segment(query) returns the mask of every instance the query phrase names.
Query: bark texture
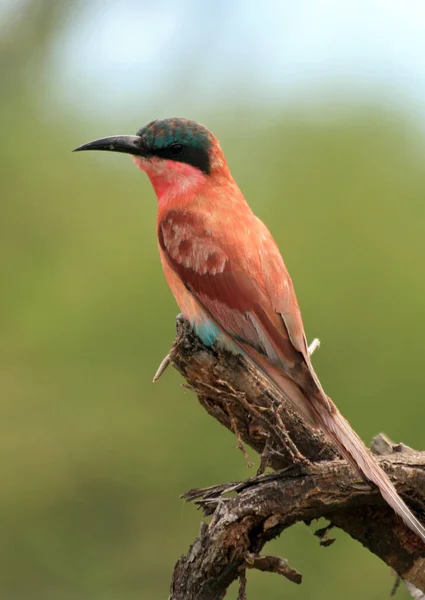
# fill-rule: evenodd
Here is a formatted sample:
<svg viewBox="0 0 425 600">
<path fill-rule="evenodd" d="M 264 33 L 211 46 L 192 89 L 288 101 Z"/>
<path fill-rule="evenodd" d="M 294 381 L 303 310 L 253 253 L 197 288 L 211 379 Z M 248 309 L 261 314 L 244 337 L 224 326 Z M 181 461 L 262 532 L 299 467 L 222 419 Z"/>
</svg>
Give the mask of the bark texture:
<svg viewBox="0 0 425 600">
<path fill-rule="evenodd" d="M 302 581 L 301 575 L 291 568 L 285 559 L 260 554 L 264 545 L 294 523 L 324 517 L 329 520 L 330 526 L 316 533 L 321 539 L 321 544 L 329 545 L 328 531 L 333 525 L 343 529 L 386 563 L 414 590 L 425 593 L 425 546 L 402 522 L 384 502 L 378 492 L 367 483 L 339 456 L 325 436 L 305 423 L 262 377 L 240 357 L 216 348 L 206 348 L 180 316 L 177 320 L 177 336 L 170 354 L 171 363 L 182 375 L 208 413 L 236 435 L 241 450 L 247 444 L 261 455 L 259 474 L 249 480 L 192 490 L 184 494 L 185 498 L 198 504 L 206 515 L 212 515 L 209 524 L 202 523 L 199 537 L 194 542 L 186 555 L 181 557 L 175 566 L 171 588 L 170 600 L 219 600 L 225 597 L 227 589 L 235 579 L 240 578 L 240 600 L 246 598 L 246 570 L 254 568 L 279 574 L 298 584 Z M 392 444 L 382 434 L 373 440 L 372 449 L 383 468 L 421 521 L 425 523 L 425 453 L 415 451 L 402 444 Z M 271 467 L 273 472 L 264 474 L 265 467 Z"/>
</svg>

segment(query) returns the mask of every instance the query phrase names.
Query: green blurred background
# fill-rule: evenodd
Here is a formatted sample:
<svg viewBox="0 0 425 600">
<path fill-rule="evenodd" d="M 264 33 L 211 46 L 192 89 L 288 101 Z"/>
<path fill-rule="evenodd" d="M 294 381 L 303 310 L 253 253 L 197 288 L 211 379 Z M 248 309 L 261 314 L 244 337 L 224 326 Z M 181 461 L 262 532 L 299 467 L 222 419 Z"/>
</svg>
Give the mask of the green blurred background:
<svg viewBox="0 0 425 600">
<path fill-rule="evenodd" d="M 300 60 L 297 71 L 315 82 L 314 88 L 299 86 L 293 95 L 289 74 L 283 89 L 261 78 L 248 59 L 232 59 L 243 47 L 268 64 L 266 38 L 279 3 L 234 3 L 231 13 L 226 2 L 181 2 L 178 9 L 171 3 L 75 1 L 5 0 L 0 5 L 1 140 L 0 297 L 0 599 L 156 600 L 167 598 L 173 565 L 198 533 L 201 514 L 178 498 L 185 489 L 251 476 L 232 436 L 206 415 L 172 369 L 155 386 L 150 381 L 173 338 L 176 307 L 162 276 L 155 243 L 155 198 L 148 182 L 122 155 L 71 155 L 70 149 L 97 136 L 133 132 L 152 118 L 182 115 L 202 120 L 219 136 L 233 172 L 255 211 L 271 228 L 283 252 L 297 289 L 309 340 L 318 335 L 323 346 L 313 359 L 326 389 L 366 442 L 381 431 L 416 448 L 424 447 L 425 404 L 423 400 L 425 319 L 425 188 L 423 119 L 416 100 L 401 97 L 399 84 L 375 78 L 380 62 L 365 80 L 349 70 L 340 78 L 329 62 L 309 73 L 309 60 Z M 299 524 L 267 548 L 285 557 L 305 575 L 300 588 L 269 574 L 248 573 L 249 599 L 386 598 L 394 581 L 388 568 L 341 532 L 332 548 L 322 549 L 308 528 Z M 255 37 L 238 25 L 249 14 L 258 14 Z M 303 2 L 306 20 L 326 2 Z M 288 2 L 288 18 L 277 25 L 290 34 L 293 14 Z M 312 30 L 297 21 L 300 40 Z M 358 58 L 365 71 L 374 53 Z M 158 34 L 161 44 L 147 52 Z M 236 585 L 227 597 L 237 598 Z M 376 34 L 386 23 L 378 19 Z M 391 74 L 391 60 L 382 70 Z M 414 69 L 409 84 L 415 89 Z"/>
</svg>

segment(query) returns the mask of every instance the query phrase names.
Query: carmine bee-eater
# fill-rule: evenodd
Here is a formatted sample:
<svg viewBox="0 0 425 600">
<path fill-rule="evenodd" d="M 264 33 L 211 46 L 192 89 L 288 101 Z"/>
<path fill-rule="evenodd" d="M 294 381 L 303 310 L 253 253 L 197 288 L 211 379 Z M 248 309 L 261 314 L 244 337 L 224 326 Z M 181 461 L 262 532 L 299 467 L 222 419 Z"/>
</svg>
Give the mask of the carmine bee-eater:
<svg viewBox="0 0 425 600">
<path fill-rule="evenodd" d="M 206 128 L 194 121 L 180 118 L 153 121 L 139 130 L 135 136 L 116 136 L 99 139 L 80 146 L 76 150 L 104 150 L 130 154 L 138 167 L 148 175 L 158 199 L 157 232 L 160 257 L 166 279 L 183 314 L 192 324 L 204 344 L 223 344 L 243 354 L 309 422 L 326 433 L 343 456 L 362 473 L 364 477 L 378 487 L 384 499 L 412 530 L 425 542 L 425 529 L 398 494 L 389 478 L 322 388 L 309 357 L 302 319 L 292 282 L 278 248 L 268 229 L 251 210 L 231 174 L 218 141 Z"/>
</svg>

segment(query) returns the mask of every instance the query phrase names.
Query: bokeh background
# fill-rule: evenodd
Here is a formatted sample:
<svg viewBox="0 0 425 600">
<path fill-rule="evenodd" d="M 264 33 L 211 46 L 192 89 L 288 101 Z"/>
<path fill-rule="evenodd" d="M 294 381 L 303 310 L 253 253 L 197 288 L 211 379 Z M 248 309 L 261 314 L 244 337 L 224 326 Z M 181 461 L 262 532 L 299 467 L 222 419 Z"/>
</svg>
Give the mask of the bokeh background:
<svg viewBox="0 0 425 600">
<path fill-rule="evenodd" d="M 325 387 L 366 442 L 381 431 L 416 448 L 424 448 L 425 230 L 425 6 L 422 0 L 300 1 L 156 0 L 0 0 L 0 321 L 0 598 L 10 600 L 126 600 L 167 598 L 173 565 L 198 533 L 201 514 L 178 498 L 185 489 L 251 476 L 232 436 L 209 418 L 172 369 L 154 386 L 151 378 L 173 339 L 176 307 L 159 270 L 154 227 L 156 202 L 148 181 L 125 156 L 98 154 L 72 155 L 70 149 L 93 138 L 134 131 L 155 117 L 188 116 L 206 124 L 220 137 L 231 167 L 254 210 L 270 227 L 281 247 L 295 283 L 309 339 L 319 336 L 323 346 L 313 359 Z M 305 575 L 300 588 L 274 575 L 249 573 L 249 599 L 357 598 L 387 598 L 394 580 L 387 567 L 341 532 L 332 548 L 321 549 L 308 528 L 299 524 L 268 548 L 285 557 Z M 237 598 L 235 585 L 227 597 Z"/>
</svg>

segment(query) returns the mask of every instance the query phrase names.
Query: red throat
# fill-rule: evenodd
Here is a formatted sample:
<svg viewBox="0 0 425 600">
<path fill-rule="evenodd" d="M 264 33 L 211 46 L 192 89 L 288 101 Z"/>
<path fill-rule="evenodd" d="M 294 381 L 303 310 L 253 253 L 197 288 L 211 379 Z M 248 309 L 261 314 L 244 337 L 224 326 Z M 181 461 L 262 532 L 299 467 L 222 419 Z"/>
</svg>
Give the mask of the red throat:
<svg viewBox="0 0 425 600">
<path fill-rule="evenodd" d="M 131 157 L 137 166 L 148 175 L 157 197 L 158 201 L 165 200 L 169 200 L 176 197 L 194 193 L 206 182 L 207 175 L 194 166 L 181 162 L 154 158 L 146 159 L 135 156 Z"/>
</svg>

